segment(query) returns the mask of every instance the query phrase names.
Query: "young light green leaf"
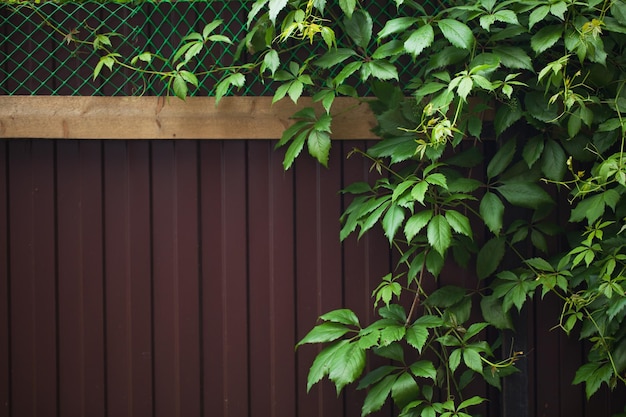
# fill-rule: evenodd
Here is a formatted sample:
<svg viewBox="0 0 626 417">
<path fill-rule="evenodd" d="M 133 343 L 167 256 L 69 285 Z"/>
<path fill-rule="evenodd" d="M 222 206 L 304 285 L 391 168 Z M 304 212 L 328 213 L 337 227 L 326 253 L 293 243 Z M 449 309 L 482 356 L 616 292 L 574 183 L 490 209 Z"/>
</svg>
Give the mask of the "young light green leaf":
<svg viewBox="0 0 626 417">
<path fill-rule="evenodd" d="M 279 13 L 287 6 L 288 0 L 269 0 L 269 17 L 271 21 L 275 24 L 276 23 L 276 19 Z"/>
<path fill-rule="evenodd" d="M 273 76 L 281 63 L 279 57 L 277 50 L 271 49 L 265 54 L 263 62 L 259 71 L 263 72 L 268 68 Z"/>
<path fill-rule="evenodd" d="M 445 38 L 455 47 L 467 50 L 472 48 L 474 41 L 474 36 L 470 28 L 464 23 L 451 19 L 443 19 L 438 22 L 438 26 Z"/>
<path fill-rule="evenodd" d="M 452 242 L 452 236 L 450 224 L 448 222 L 445 217 L 439 214 L 439 215 L 434 216 L 428 224 L 427 229 L 427 236 L 429 244 L 439 253 L 444 257 L 446 251 L 450 246 Z"/>
<path fill-rule="evenodd" d="M 319 130 L 313 129 L 310 133 L 307 140 L 308 150 L 311 156 L 317 159 L 317 161 L 327 168 L 328 162 L 331 145 L 331 141 L 330 136 L 328 132 Z"/>
</svg>

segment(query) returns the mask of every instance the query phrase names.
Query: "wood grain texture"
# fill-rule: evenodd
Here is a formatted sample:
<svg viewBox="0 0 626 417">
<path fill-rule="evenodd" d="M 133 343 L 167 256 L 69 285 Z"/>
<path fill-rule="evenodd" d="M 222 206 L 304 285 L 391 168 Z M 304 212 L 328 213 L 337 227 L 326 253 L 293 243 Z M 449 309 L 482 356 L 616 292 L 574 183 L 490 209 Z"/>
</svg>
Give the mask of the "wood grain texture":
<svg viewBox="0 0 626 417">
<path fill-rule="evenodd" d="M 296 106 L 289 100 L 282 100 L 272 105 L 272 97 L 224 97 L 216 107 L 214 97 L 192 97 L 183 102 L 177 98 L 155 97 L 82 97 L 56 96 L 0 96 L 0 138 L 89 139 L 277 139 L 292 122 L 289 117 L 299 109 L 313 104 L 310 98 L 301 98 Z M 371 130 L 375 125 L 375 119 L 367 104 L 348 98 L 337 98 L 333 106 L 333 139 L 376 139 Z"/>
</svg>

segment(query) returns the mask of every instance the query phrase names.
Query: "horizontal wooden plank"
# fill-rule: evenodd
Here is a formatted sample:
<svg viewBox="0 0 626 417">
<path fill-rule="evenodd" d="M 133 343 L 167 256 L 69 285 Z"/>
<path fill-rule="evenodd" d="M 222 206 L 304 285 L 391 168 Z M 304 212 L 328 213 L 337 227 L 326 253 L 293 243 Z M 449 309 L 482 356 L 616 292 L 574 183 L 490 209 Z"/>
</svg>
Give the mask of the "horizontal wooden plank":
<svg viewBox="0 0 626 417">
<path fill-rule="evenodd" d="M 0 138 L 98 139 L 277 139 L 292 122 L 289 117 L 299 109 L 313 104 L 310 98 L 301 98 L 297 106 L 287 99 L 271 105 L 272 97 L 224 97 L 216 107 L 214 97 L 190 97 L 185 102 L 176 98 L 156 97 L 91 97 L 57 96 L 0 96 Z M 349 98 L 337 98 L 333 106 L 333 139 L 376 139 L 371 130 L 376 123 L 368 105 Z"/>
</svg>

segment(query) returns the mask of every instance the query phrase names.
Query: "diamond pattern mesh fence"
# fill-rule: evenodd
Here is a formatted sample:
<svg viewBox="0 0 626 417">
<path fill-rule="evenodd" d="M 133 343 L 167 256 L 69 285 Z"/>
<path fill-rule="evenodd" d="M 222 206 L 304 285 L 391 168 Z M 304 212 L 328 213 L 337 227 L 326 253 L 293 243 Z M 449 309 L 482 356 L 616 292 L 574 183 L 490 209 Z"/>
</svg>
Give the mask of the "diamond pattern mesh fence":
<svg viewBox="0 0 626 417">
<path fill-rule="evenodd" d="M 125 57 L 134 57 L 146 50 L 165 58 L 171 57 L 180 45 L 181 39 L 192 31 L 201 31 L 205 24 L 216 19 L 224 21 L 218 31 L 233 40 L 233 45 L 213 43 L 186 67 L 198 75 L 200 88 L 190 90 L 190 95 L 212 95 L 213 89 L 224 73 L 211 72 L 212 68 L 243 64 L 254 58 L 246 51 L 235 61 L 237 47 L 245 38 L 247 15 L 254 1 L 247 0 L 211 0 L 206 1 L 145 2 L 135 3 L 99 3 L 95 2 L 67 3 L 46 2 L 40 3 L 0 3 L 0 95 L 122 95 L 166 95 L 168 87 L 160 77 L 114 66 L 112 71 L 105 67 L 97 78 L 93 78 L 94 70 L 103 52 L 79 41 L 94 39 L 94 34 L 106 34 L 111 40 L 111 49 Z M 271 95 L 275 87 L 256 72 L 247 73 L 246 87 L 236 93 L 240 95 Z M 322 53 L 325 46 L 320 42 L 311 44 L 306 43 L 296 48 L 285 45 L 280 62 L 285 63 L 295 56 L 308 56 L 312 53 Z M 375 32 L 381 28 L 379 23 L 397 14 L 395 1 L 380 0 L 377 7 L 367 6 L 375 21 Z M 402 76 L 410 78 L 411 61 L 407 59 L 403 64 Z M 363 92 L 364 86 L 354 85 Z M 162 63 L 164 69 L 168 63 Z"/>
</svg>

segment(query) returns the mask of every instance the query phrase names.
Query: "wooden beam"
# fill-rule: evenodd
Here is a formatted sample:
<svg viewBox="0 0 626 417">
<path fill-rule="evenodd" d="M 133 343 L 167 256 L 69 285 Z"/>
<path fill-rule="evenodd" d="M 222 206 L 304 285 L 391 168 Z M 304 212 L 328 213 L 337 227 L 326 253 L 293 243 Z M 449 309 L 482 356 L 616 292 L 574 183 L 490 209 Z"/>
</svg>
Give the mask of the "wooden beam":
<svg viewBox="0 0 626 417">
<path fill-rule="evenodd" d="M 154 97 L 90 97 L 46 96 L 0 96 L 0 138 L 94 139 L 277 139 L 292 122 L 289 117 L 300 108 L 313 105 L 310 98 L 301 98 L 297 106 L 285 99 L 271 105 L 271 97 L 224 97 L 217 107 L 213 97 L 193 97 L 183 101 L 176 98 Z M 374 139 L 378 138 L 370 131 L 377 124 L 367 104 L 348 98 L 337 98 L 333 106 L 332 136 L 336 139 Z"/>
</svg>

